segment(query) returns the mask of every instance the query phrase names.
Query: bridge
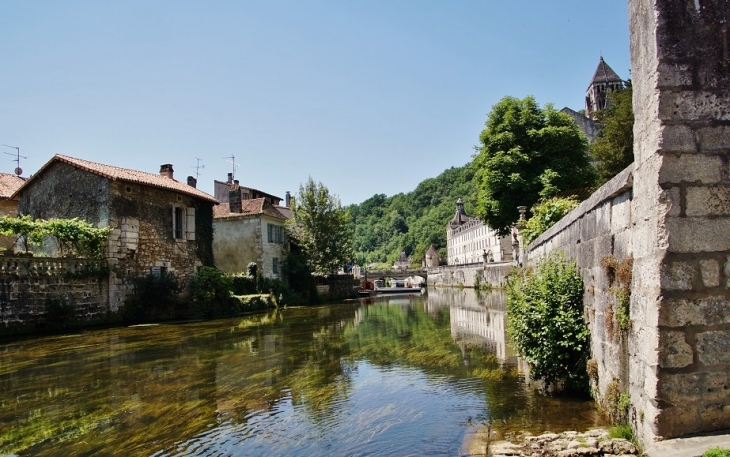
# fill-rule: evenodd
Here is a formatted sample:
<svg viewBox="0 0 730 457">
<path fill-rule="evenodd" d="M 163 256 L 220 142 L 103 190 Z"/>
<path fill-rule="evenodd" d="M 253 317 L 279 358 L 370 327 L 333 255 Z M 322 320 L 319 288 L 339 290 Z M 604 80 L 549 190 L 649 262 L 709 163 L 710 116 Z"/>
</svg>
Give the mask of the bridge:
<svg viewBox="0 0 730 457">
<path fill-rule="evenodd" d="M 363 269 L 361 272 L 361 279 L 367 278 L 370 281 L 377 279 L 393 278 L 394 279 L 405 279 L 409 277 L 416 276 L 422 277 L 425 281 L 427 279 L 428 273 L 427 269 L 423 268 L 424 269 L 404 269 L 382 270 L 378 270 L 368 271 Z"/>
</svg>

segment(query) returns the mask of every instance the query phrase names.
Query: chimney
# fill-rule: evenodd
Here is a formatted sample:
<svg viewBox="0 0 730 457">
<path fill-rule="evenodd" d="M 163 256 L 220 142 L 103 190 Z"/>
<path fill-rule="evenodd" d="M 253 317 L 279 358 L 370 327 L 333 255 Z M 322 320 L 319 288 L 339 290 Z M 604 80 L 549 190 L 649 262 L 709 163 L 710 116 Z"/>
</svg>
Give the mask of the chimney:
<svg viewBox="0 0 730 457">
<path fill-rule="evenodd" d="M 290 208 L 291 200 L 291 195 L 290 191 L 286 191 L 285 198 L 285 206 L 289 208 Z"/>
<path fill-rule="evenodd" d="M 227 176 L 227 184 L 232 184 L 233 180 L 233 173 L 228 173 Z"/>
<path fill-rule="evenodd" d="M 173 179 L 173 172 L 174 172 L 172 164 L 162 164 L 160 170 L 160 175 L 163 177 L 170 178 L 168 179 Z"/>
<path fill-rule="evenodd" d="M 193 176 L 188 176 L 187 178 L 187 182 L 188 186 L 190 186 L 196 189 L 197 181 Z"/>
<path fill-rule="evenodd" d="M 230 213 L 242 213 L 242 205 L 240 187 L 235 185 L 230 188 L 229 193 L 229 209 Z"/>
<path fill-rule="evenodd" d="M 234 180 L 234 183 L 237 187 L 239 184 L 239 180 Z"/>
</svg>

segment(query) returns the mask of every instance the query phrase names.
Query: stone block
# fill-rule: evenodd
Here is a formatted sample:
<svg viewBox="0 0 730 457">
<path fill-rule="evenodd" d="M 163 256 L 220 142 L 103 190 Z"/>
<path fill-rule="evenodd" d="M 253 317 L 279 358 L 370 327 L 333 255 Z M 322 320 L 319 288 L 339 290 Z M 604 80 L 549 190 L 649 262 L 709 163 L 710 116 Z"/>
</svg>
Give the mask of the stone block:
<svg viewBox="0 0 730 457">
<path fill-rule="evenodd" d="M 697 333 L 696 338 L 696 348 L 699 360 L 705 365 L 709 366 L 725 364 L 730 364 L 730 330 L 715 330 Z"/>
<path fill-rule="evenodd" d="M 680 368 L 688 366 L 693 363 L 693 352 L 691 346 L 686 342 L 684 332 L 680 331 L 664 331 L 660 333 L 660 346 L 659 363 L 662 368 Z"/>
<path fill-rule="evenodd" d="M 665 154 L 659 175 L 659 183 L 679 183 L 684 182 L 693 183 L 698 181 L 704 184 L 711 184 L 720 183 L 722 176 L 722 169 L 723 165 L 721 157 L 695 154 L 684 154 L 680 155 L 670 154 Z"/>
<path fill-rule="evenodd" d="M 696 269 L 692 263 L 681 261 L 674 261 L 662 265 L 661 282 L 662 289 L 669 290 L 690 290 L 692 289 L 696 274 Z"/>
<path fill-rule="evenodd" d="M 694 432 L 700 430 L 700 414 L 699 409 L 696 405 L 684 404 L 660 409 L 657 414 L 657 429 L 658 435 L 666 437 L 674 437 Z"/>
<path fill-rule="evenodd" d="M 693 153 L 697 152 L 694 133 L 691 128 L 685 125 L 678 125 L 663 125 L 661 129 L 661 137 L 659 145 L 659 148 L 664 151 L 670 151 L 674 153 Z"/>
<path fill-rule="evenodd" d="M 660 384 L 659 399 L 677 405 L 699 402 L 714 402 L 727 400 L 730 396 L 730 392 L 727 388 L 730 384 L 730 373 L 723 371 L 721 372 L 703 372 L 668 374 L 662 374 Z"/>
<path fill-rule="evenodd" d="M 697 134 L 700 147 L 700 151 L 704 153 L 709 152 L 726 152 L 730 147 L 730 126 L 724 125 L 719 126 L 705 127 L 698 129 Z"/>
<path fill-rule="evenodd" d="M 675 186 L 670 188 L 665 191 L 664 196 L 664 200 L 669 208 L 667 215 L 671 217 L 676 217 L 680 216 L 681 212 L 681 192 L 680 188 Z"/>
<path fill-rule="evenodd" d="M 723 216 L 730 215 L 730 188 L 721 186 L 709 186 L 703 187 L 691 186 L 686 188 L 686 215 L 690 217 L 701 216 Z"/>
<path fill-rule="evenodd" d="M 660 120 L 688 121 L 711 120 L 730 120 L 730 98 L 721 94 L 709 92 L 686 90 L 688 91 L 668 92 L 663 93 L 660 99 L 658 116 Z"/>
<path fill-rule="evenodd" d="M 657 82 L 659 87 L 664 88 L 673 88 L 692 85 L 693 80 L 692 69 L 689 65 L 681 63 L 663 62 L 658 65 L 657 72 L 658 80 Z"/>
<path fill-rule="evenodd" d="M 611 210 L 610 220 L 612 233 L 618 233 L 630 227 L 631 221 L 631 202 L 630 193 L 628 192 L 615 197 L 612 201 L 610 206 Z"/>
<path fill-rule="evenodd" d="M 662 303 L 659 312 L 659 324 L 663 326 L 672 327 L 680 327 L 696 325 L 716 325 L 730 323 L 730 313 L 727 312 L 728 301 L 725 297 L 719 296 L 712 296 L 694 299 L 681 298 L 677 299 L 665 299 Z"/>
<path fill-rule="evenodd" d="M 730 428 L 730 399 L 723 402 L 715 402 L 708 404 L 704 404 L 699 408 L 699 412 L 701 419 L 701 424 L 702 430 L 716 430 Z"/>
<path fill-rule="evenodd" d="M 726 236 L 730 231 L 730 218 L 707 218 L 703 217 L 683 218 L 675 218 L 671 217 L 666 219 L 666 229 L 669 234 L 669 252 L 684 253 L 717 252 L 730 250 L 730 236 Z"/>
<path fill-rule="evenodd" d="M 720 270 L 718 261 L 714 259 L 708 259 L 704 260 L 700 260 L 700 270 L 701 276 L 703 283 L 706 287 L 715 287 L 719 286 L 720 282 Z"/>
</svg>

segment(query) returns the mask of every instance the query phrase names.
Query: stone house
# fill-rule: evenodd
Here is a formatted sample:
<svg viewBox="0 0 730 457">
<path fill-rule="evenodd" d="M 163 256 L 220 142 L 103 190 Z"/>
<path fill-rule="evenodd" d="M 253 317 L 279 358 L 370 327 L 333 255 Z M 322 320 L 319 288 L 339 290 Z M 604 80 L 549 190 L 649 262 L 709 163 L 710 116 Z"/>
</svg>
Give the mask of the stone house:
<svg viewBox="0 0 730 457">
<path fill-rule="evenodd" d="M 478 218 L 467 216 L 464 210 L 463 202 L 460 197 L 456 204 L 456 212 L 454 217 L 447 225 L 447 261 L 448 265 L 483 263 L 485 255 L 488 262 L 505 262 L 513 259 L 511 238 L 498 236 L 496 232 L 486 225 Z"/>
<path fill-rule="evenodd" d="M 262 275 L 269 278 L 282 278 L 282 264 L 287 245 L 284 225 L 288 217 L 276 206 L 282 199 L 268 194 L 254 198 L 249 198 L 251 189 L 232 183 L 224 183 L 228 189 L 227 204 L 222 204 L 214 208 L 213 224 L 215 233 L 213 244 L 213 252 L 216 266 L 226 273 L 245 272 L 249 263 L 256 262 Z M 216 186 L 216 194 L 221 193 Z"/>
<path fill-rule="evenodd" d="M 181 280 L 187 281 L 201 265 L 213 265 L 212 246 L 213 231 L 212 224 L 213 206 L 218 203 L 214 197 L 197 189 L 195 179 L 189 176 L 187 184 L 174 180 L 172 164 L 162 165 L 159 175 L 97 163 L 62 155 L 55 155 L 19 188 L 12 197 L 18 199 L 18 212 L 42 219 L 77 217 L 97 226 L 112 228 L 108 244 L 107 258 L 110 269 L 109 284 L 109 308 L 114 312 L 132 290 L 136 278 L 165 271 L 173 273 Z"/>
<path fill-rule="evenodd" d="M 12 198 L 15 193 L 25 181 L 25 179 L 13 174 L 0 173 L 0 216 L 16 216 L 18 204 L 17 199 Z M 12 249 L 18 239 L 14 236 L 0 236 L 0 248 L 7 249 Z"/>
</svg>

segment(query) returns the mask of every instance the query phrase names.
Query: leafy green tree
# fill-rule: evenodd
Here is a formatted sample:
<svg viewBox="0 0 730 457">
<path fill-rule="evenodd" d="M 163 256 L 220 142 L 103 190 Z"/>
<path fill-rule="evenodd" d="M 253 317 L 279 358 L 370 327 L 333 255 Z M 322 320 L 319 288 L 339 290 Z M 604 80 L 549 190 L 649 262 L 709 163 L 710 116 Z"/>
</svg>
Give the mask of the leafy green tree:
<svg viewBox="0 0 730 457">
<path fill-rule="evenodd" d="M 547 198 L 561 191 L 583 188 L 593 185 L 595 181 L 595 172 L 586 154 L 587 140 L 571 117 L 556 110 L 549 104 L 541 109 L 532 96 L 521 100 L 513 97 L 506 97 L 493 106 L 486 123 L 486 128 L 481 132 L 479 150 L 474 162 L 478 175 L 478 200 L 477 213 L 489 226 L 505 236 L 519 217 L 517 206 L 531 207 L 541 198 Z"/>
<path fill-rule="evenodd" d="M 320 182 L 316 183 L 310 176 L 306 184 L 300 186 L 292 213 L 292 218 L 288 224 L 289 232 L 304 252 L 311 270 L 316 274 L 324 275 L 336 273 L 338 269 L 352 259 L 352 230 L 349 213 L 342 207 L 338 197 L 330 194 L 328 188 Z"/>
<path fill-rule="evenodd" d="M 608 92 L 608 105 L 606 109 L 597 112 L 596 117 L 598 122 L 602 127 L 595 142 L 590 145 L 589 151 L 590 155 L 596 163 L 599 176 L 600 183 L 605 183 L 632 163 L 634 159 L 633 150 L 633 129 L 634 119 L 632 103 L 632 88 L 630 83 L 624 90 Z"/>
<path fill-rule="evenodd" d="M 566 198 L 554 197 L 537 203 L 532 209 L 532 217 L 525 222 L 525 226 L 521 231 L 526 246 L 549 228 L 556 223 L 579 204 L 578 200 L 572 197 Z"/>
</svg>

